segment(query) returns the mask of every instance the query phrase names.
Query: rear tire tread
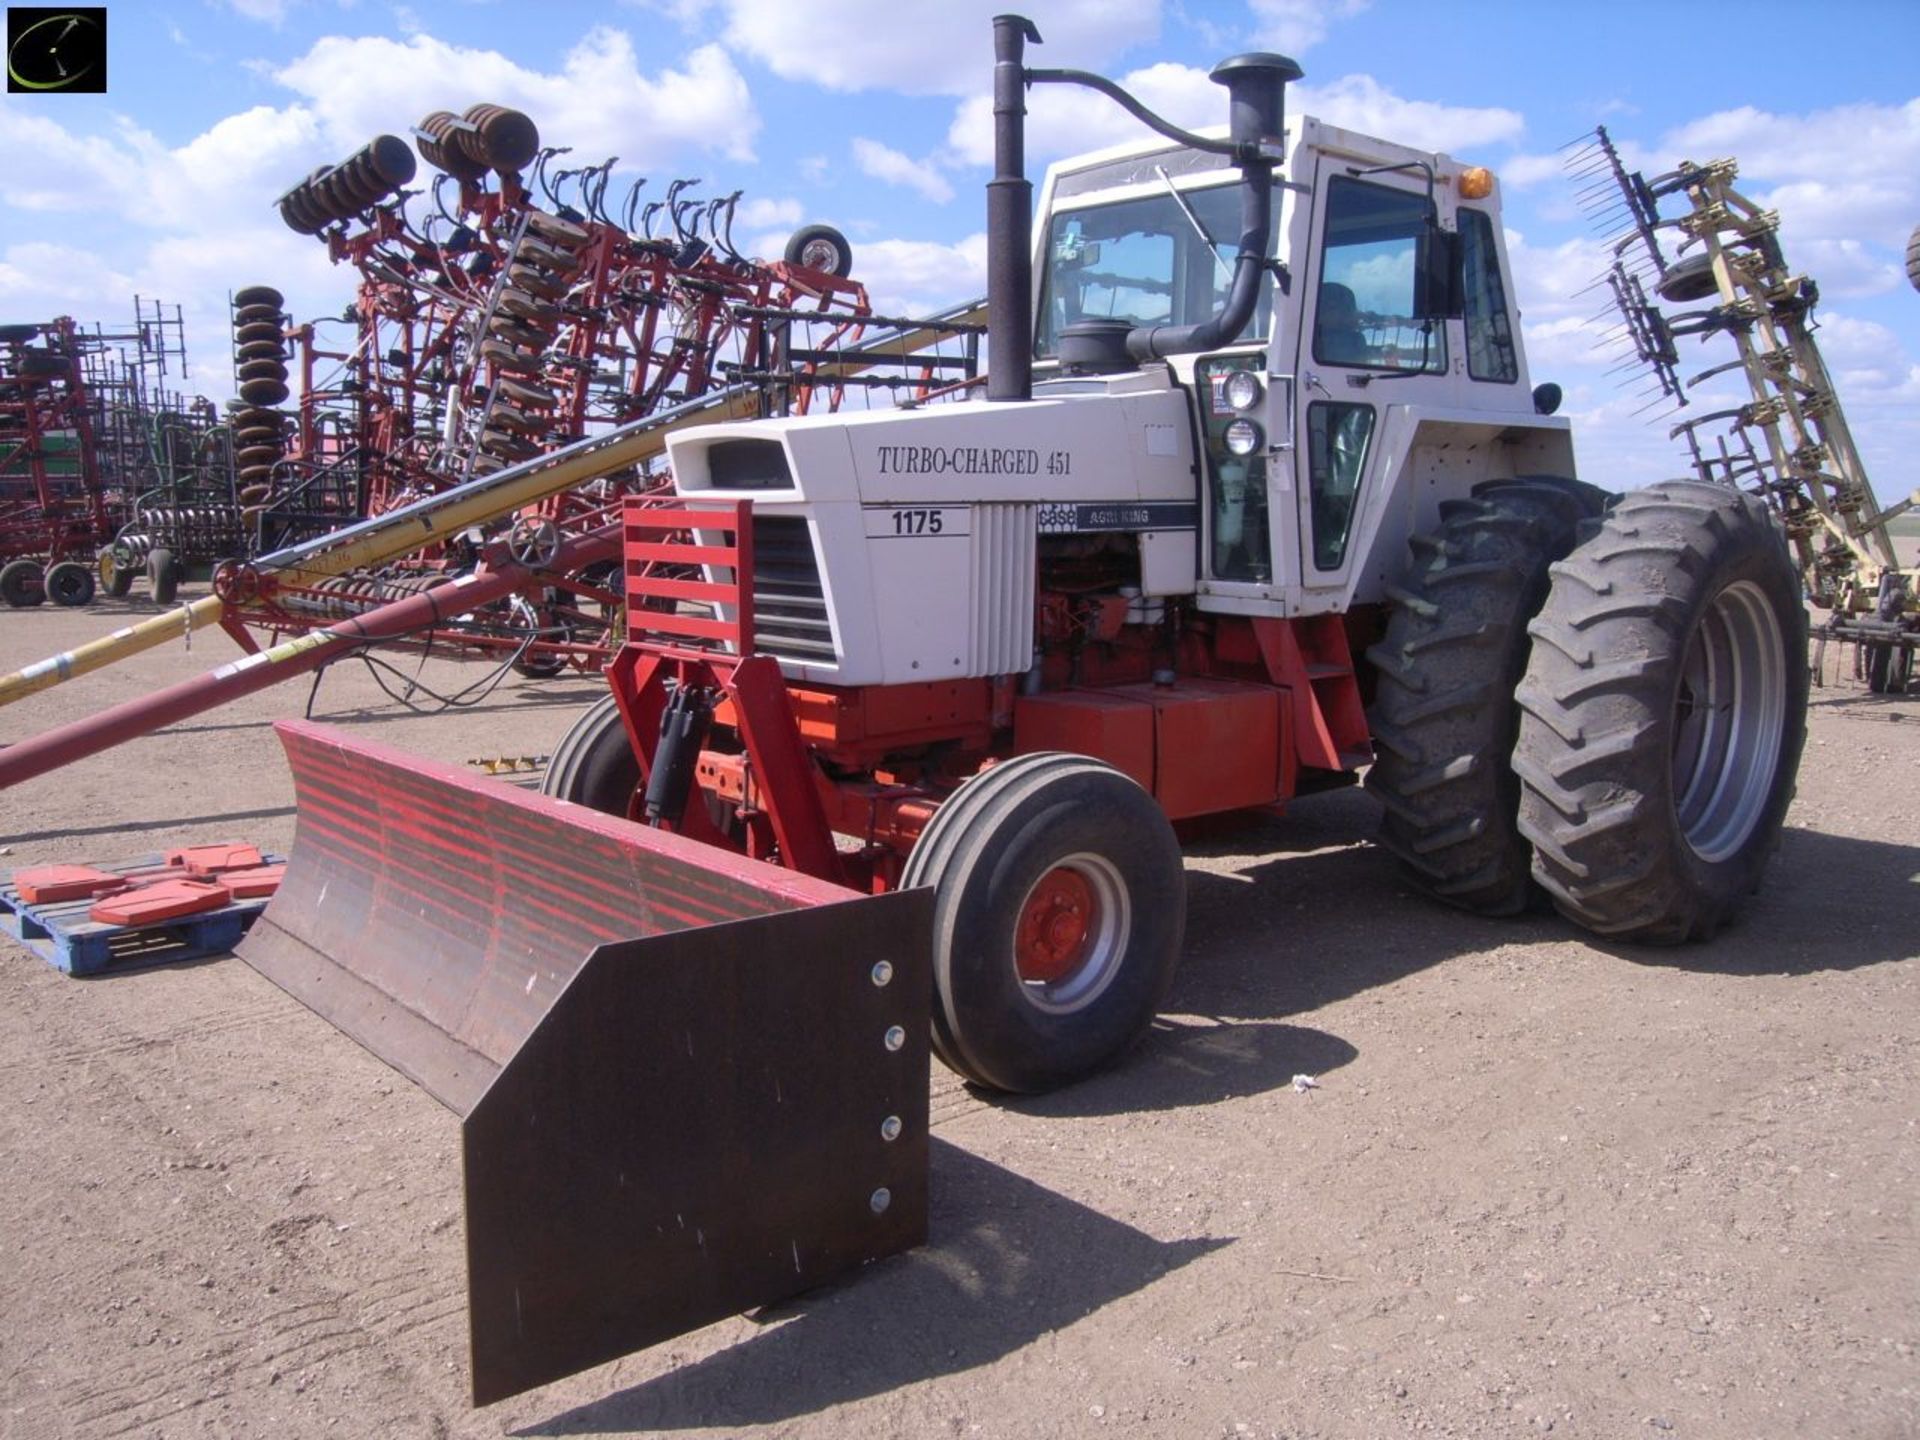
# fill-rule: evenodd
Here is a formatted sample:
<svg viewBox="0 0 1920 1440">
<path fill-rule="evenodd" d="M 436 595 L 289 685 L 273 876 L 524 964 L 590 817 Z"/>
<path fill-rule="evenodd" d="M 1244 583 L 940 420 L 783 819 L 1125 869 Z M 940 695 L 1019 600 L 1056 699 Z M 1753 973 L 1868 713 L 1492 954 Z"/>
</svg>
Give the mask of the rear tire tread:
<svg viewBox="0 0 1920 1440">
<path fill-rule="evenodd" d="M 1530 629 L 1536 641 L 1526 680 L 1516 691 L 1523 714 L 1514 764 L 1522 785 L 1519 827 L 1534 847 L 1534 873 L 1563 914 L 1595 933 L 1658 944 L 1709 938 L 1757 881 L 1782 824 L 1806 727 L 1806 618 L 1797 571 L 1764 503 L 1731 487 L 1675 480 L 1626 497 L 1608 519 L 1601 535 L 1554 569 L 1555 589 Z M 1701 859 L 1682 836 L 1672 797 L 1674 702 L 1688 644 L 1718 595 L 1737 581 L 1751 582 L 1767 596 L 1785 646 L 1784 730 L 1763 812 L 1737 851 L 1716 864 Z M 1569 578 L 1598 600 L 1563 588 Z"/>
<path fill-rule="evenodd" d="M 1530 857 L 1514 823 L 1519 788 L 1507 765 L 1517 725 L 1512 693 L 1526 665 L 1529 641 L 1525 625 L 1547 596 L 1549 565 L 1573 550 L 1581 524 L 1601 512 L 1607 497 L 1595 487 L 1544 477 L 1482 484 L 1470 498 L 1442 503 L 1440 530 L 1411 540 L 1414 565 L 1401 583 L 1385 637 L 1366 652 L 1379 680 L 1369 721 L 1378 747 L 1365 784 L 1385 810 L 1379 838 L 1422 890 L 1448 903 L 1482 914 L 1512 914 L 1526 907 L 1531 891 Z"/>
</svg>

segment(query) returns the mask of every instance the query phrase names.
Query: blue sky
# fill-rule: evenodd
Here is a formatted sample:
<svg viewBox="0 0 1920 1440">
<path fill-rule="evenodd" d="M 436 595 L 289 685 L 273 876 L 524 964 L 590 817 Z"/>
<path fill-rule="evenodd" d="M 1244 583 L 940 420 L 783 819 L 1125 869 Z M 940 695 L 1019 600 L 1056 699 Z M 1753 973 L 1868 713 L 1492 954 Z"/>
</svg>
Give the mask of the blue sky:
<svg viewBox="0 0 1920 1440">
<path fill-rule="evenodd" d="M 9 96 L 0 101 L 0 319 L 125 319 L 135 290 L 185 306 L 197 388 L 225 395 L 225 293 L 255 280 L 280 285 L 298 316 L 337 310 L 352 286 L 316 241 L 286 231 L 269 206 L 280 190 L 383 130 L 404 135 L 426 110 L 492 100 L 524 108 L 575 163 L 616 154 L 657 193 L 671 177 L 700 177 L 706 193 L 747 192 L 738 237 L 771 254 L 797 224 L 819 220 L 844 228 L 877 304 L 898 311 L 966 298 L 982 289 L 988 20 L 1005 0 L 638 0 L 590 5 L 362 0 L 126 0 L 110 7 L 110 92 L 103 97 Z M 1781 211 L 1788 261 L 1822 283 L 1821 340 L 1883 501 L 1920 483 L 1907 457 L 1920 450 L 1920 299 L 1900 271 L 1904 245 L 1920 214 L 1920 6 L 1901 2 L 1546 5 L 1402 0 L 1032 0 L 1027 9 L 1047 39 L 1033 63 L 1101 69 L 1185 124 L 1224 118 L 1205 71 L 1221 56 L 1256 47 L 1292 53 L 1308 72 L 1292 108 L 1491 166 L 1499 174 L 1534 374 L 1567 387 L 1583 477 L 1618 486 L 1679 472 L 1681 451 L 1608 379 L 1592 346 L 1597 297 L 1575 295 L 1603 260 L 1557 169 L 1557 148 L 1601 122 L 1649 174 L 1685 159 L 1739 158 L 1743 192 Z M 1033 163 L 1138 133 L 1105 101 L 1056 92 L 1034 109 Z M 1683 371 L 1729 357 L 1693 343 Z"/>
</svg>

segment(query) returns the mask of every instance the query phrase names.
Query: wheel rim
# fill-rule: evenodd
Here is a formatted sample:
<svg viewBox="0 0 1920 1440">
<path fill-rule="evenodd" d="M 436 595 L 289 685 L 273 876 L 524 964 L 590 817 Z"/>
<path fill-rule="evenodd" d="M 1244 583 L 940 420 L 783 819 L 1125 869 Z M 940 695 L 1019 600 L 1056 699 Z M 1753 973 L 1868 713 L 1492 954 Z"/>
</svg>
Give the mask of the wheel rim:
<svg viewBox="0 0 1920 1440">
<path fill-rule="evenodd" d="M 801 263 L 809 268 L 830 272 L 834 270 L 838 262 L 839 254 L 837 247 L 829 240 L 817 238 L 808 242 L 801 250 Z"/>
<path fill-rule="evenodd" d="M 1674 702 L 1672 777 L 1678 826 L 1691 849 L 1703 860 L 1716 863 L 1736 853 L 1761 821 L 1771 799 L 1786 723 L 1786 648 L 1779 622 L 1763 591 L 1745 580 L 1727 587 L 1714 598 L 1690 637 Z"/>
<path fill-rule="evenodd" d="M 1095 1001 L 1118 973 L 1131 931 L 1131 909 L 1128 890 L 1116 867 L 1105 857 L 1082 852 L 1064 858 L 1035 882 L 1020 905 L 1014 935 L 1014 965 L 1028 999 L 1040 1008 L 1057 1013 L 1076 1011 Z"/>
</svg>

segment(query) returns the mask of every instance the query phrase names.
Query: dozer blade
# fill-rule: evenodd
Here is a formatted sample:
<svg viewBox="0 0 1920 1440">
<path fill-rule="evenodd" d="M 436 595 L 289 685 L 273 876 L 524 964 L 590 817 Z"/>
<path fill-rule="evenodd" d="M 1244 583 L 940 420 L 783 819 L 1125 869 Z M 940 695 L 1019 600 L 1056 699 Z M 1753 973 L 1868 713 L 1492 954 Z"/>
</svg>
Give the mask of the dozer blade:
<svg viewBox="0 0 1920 1440">
<path fill-rule="evenodd" d="M 826 1281 L 843 1271 L 923 1242 L 926 1228 L 931 891 L 871 897 L 302 722 L 279 723 L 300 804 L 296 840 L 283 886 L 240 950 L 252 966 L 435 1096 L 462 1119 L 474 1402 L 482 1405 Z"/>
</svg>

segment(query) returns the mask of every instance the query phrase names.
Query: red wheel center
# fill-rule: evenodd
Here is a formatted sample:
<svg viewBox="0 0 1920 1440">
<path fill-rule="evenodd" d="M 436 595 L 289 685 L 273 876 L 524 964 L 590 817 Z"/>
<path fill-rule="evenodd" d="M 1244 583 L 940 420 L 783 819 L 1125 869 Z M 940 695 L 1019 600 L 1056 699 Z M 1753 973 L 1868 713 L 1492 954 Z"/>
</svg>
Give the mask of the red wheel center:
<svg viewBox="0 0 1920 1440">
<path fill-rule="evenodd" d="M 1042 877 L 1028 897 L 1020 915 L 1015 935 L 1016 967 L 1022 981 L 1047 984 L 1057 983 L 1073 973 L 1086 960 L 1091 938 L 1097 929 L 1097 900 L 1092 888 L 1077 871 L 1057 867 Z"/>
</svg>

